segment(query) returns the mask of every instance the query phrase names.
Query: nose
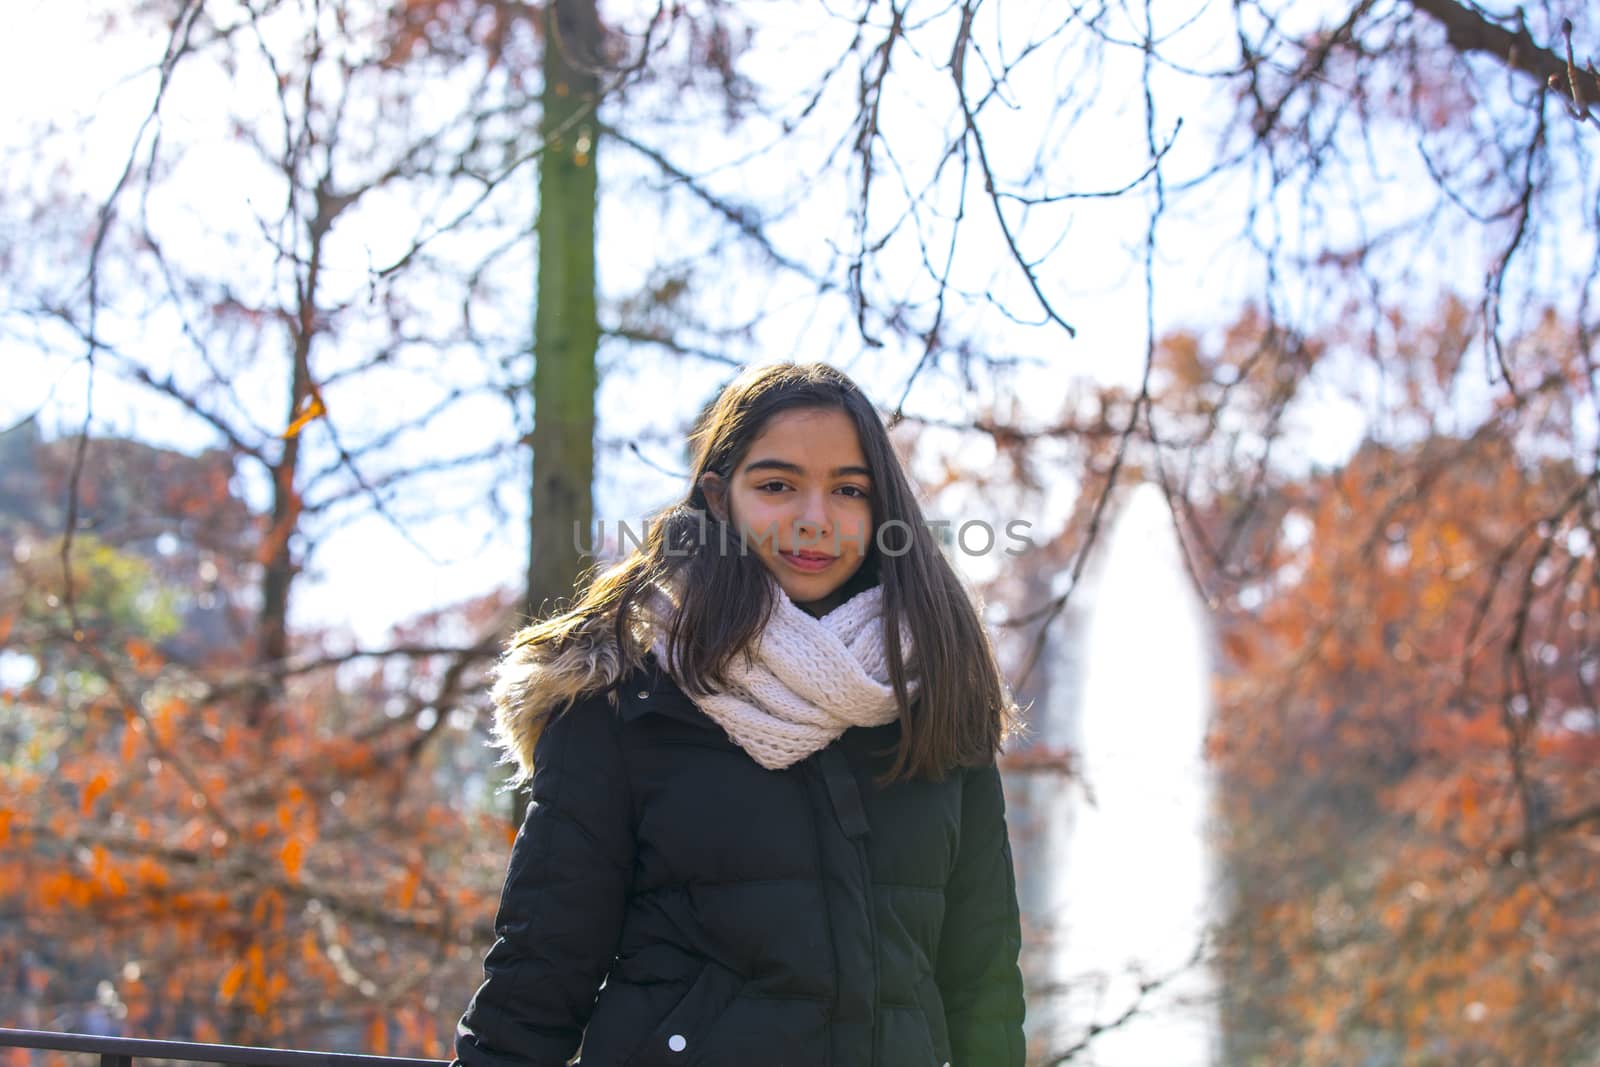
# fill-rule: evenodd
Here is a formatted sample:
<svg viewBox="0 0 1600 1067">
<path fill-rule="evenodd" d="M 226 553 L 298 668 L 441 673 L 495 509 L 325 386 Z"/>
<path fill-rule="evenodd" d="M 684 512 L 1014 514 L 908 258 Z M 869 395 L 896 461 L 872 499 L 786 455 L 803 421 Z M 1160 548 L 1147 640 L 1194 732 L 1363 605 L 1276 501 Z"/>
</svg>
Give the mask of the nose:
<svg viewBox="0 0 1600 1067">
<path fill-rule="evenodd" d="M 802 494 L 803 505 L 795 519 L 795 530 L 797 537 L 805 538 L 813 545 L 827 536 L 831 526 L 829 513 L 827 509 L 828 499 L 826 493 L 819 491 Z"/>
</svg>

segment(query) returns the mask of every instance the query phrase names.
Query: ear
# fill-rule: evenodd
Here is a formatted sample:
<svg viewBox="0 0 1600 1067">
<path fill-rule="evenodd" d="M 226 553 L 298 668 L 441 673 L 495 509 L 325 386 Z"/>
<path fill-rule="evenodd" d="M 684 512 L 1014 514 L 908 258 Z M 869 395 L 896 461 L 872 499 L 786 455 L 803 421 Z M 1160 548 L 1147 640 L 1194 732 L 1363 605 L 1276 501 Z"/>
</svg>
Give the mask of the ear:
<svg viewBox="0 0 1600 1067">
<path fill-rule="evenodd" d="M 727 487 L 725 480 L 717 473 L 708 471 L 701 476 L 698 485 L 706 500 L 708 509 L 715 518 L 724 523 L 729 522 L 729 513 Z"/>
</svg>

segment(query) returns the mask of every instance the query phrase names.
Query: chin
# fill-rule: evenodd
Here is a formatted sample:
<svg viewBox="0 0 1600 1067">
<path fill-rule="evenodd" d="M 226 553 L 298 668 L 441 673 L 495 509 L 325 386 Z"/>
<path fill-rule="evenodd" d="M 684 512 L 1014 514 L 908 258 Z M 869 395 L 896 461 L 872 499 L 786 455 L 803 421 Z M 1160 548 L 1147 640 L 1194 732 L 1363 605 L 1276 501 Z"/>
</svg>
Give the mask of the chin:
<svg viewBox="0 0 1600 1067">
<path fill-rule="evenodd" d="M 842 586 L 843 582 L 815 583 L 799 583 L 790 581 L 779 583 L 791 600 L 798 602 L 812 602 L 821 600 L 830 596 Z"/>
</svg>

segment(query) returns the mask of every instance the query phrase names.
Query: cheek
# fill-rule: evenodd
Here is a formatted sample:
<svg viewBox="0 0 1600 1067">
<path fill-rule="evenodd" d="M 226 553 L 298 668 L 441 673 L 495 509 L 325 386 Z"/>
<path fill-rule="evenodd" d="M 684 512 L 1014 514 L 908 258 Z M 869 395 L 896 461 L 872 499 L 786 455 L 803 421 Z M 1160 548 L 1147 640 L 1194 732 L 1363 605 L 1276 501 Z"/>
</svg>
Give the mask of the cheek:
<svg viewBox="0 0 1600 1067">
<path fill-rule="evenodd" d="M 785 516 L 784 502 L 791 498 L 781 495 L 746 494 L 735 498 L 732 503 L 733 517 L 737 528 L 742 530 L 760 546 L 765 544 L 764 537 L 769 536 L 773 527 L 782 528 Z"/>
<path fill-rule="evenodd" d="M 858 556 L 864 554 L 865 548 L 869 545 L 873 527 L 869 510 L 864 507 L 849 507 L 836 516 L 835 522 L 844 540 L 841 546 L 846 553 Z"/>
<path fill-rule="evenodd" d="M 747 525 L 762 515 L 770 513 L 772 509 L 770 496 L 746 490 L 747 491 L 735 491 L 730 498 L 730 506 L 734 520 Z"/>
</svg>

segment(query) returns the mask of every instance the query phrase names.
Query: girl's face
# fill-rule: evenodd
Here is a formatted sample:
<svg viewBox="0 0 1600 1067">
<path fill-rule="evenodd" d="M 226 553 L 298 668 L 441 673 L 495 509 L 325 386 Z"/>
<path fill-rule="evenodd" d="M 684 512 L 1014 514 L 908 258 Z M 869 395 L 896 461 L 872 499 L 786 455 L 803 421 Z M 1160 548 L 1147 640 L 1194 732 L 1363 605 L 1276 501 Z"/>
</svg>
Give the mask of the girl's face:
<svg viewBox="0 0 1600 1067">
<path fill-rule="evenodd" d="M 799 409 L 773 415 L 732 474 L 727 492 L 732 522 L 793 602 L 814 616 L 824 615 L 839 603 L 838 591 L 861 567 L 873 532 L 870 500 L 871 476 L 852 420 L 837 409 Z"/>
</svg>

